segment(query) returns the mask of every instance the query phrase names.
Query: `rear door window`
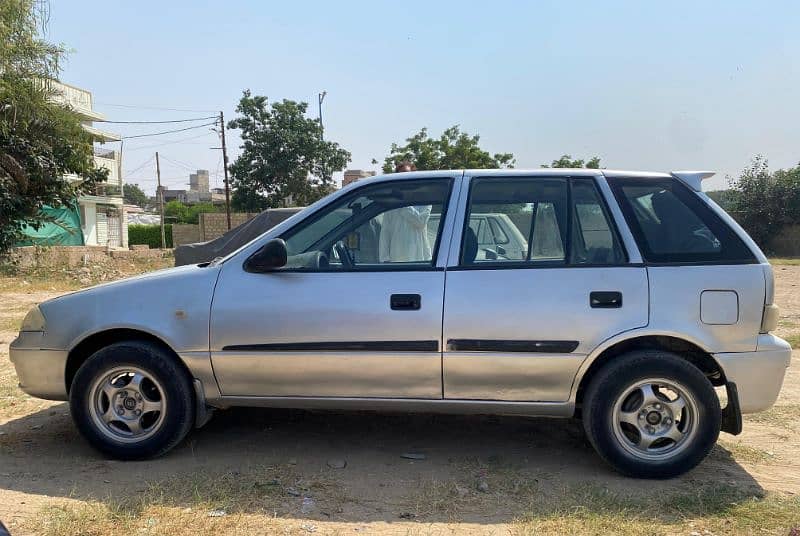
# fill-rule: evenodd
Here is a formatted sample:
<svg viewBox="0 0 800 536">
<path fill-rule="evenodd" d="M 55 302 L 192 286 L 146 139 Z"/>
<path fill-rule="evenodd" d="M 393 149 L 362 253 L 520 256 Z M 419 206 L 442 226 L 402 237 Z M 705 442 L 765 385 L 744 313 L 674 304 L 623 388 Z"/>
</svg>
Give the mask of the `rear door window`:
<svg viewBox="0 0 800 536">
<path fill-rule="evenodd" d="M 692 191 L 675 179 L 609 178 L 610 184 L 646 261 L 658 263 L 743 263 L 756 262 L 754 255 L 730 227 Z"/>
<path fill-rule="evenodd" d="M 462 242 L 461 265 L 528 263 L 563 264 L 565 260 L 563 243 L 566 227 L 567 181 L 562 178 L 543 178 L 539 179 L 517 178 L 477 178 L 472 180 L 466 226 Z"/>
</svg>

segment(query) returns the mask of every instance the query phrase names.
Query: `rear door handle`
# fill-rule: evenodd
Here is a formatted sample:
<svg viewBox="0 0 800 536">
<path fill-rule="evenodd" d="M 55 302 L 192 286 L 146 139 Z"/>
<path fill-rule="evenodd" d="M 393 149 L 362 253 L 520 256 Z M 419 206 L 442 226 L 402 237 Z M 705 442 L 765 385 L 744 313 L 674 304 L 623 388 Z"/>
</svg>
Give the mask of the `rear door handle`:
<svg viewBox="0 0 800 536">
<path fill-rule="evenodd" d="M 421 307 L 421 296 L 418 294 L 392 294 L 390 298 L 390 306 L 392 310 L 419 310 Z"/>
<path fill-rule="evenodd" d="M 590 308 L 621 308 L 622 304 L 622 293 L 618 291 L 594 291 L 590 293 Z"/>
</svg>

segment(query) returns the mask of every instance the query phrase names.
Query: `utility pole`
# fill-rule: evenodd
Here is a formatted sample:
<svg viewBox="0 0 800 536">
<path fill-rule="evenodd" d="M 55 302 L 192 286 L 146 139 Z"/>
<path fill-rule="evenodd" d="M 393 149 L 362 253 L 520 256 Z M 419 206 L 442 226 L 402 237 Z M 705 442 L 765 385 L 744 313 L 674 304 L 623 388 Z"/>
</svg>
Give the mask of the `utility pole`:
<svg viewBox="0 0 800 536">
<path fill-rule="evenodd" d="M 324 100 L 327 93 L 328 92 L 324 91 L 320 93 L 319 92 L 318 97 L 319 116 L 320 128 L 320 139 L 323 140 L 324 138 L 323 132 L 324 128 L 323 125 L 322 108 L 322 104 Z"/>
<path fill-rule="evenodd" d="M 230 192 L 228 174 L 228 160 L 226 146 L 225 129 L 224 116 L 222 111 L 220 111 L 221 142 L 222 153 L 223 157 L 224 179 L 226 213 L 227 223 L 227 229 L 231 230 Z"/>
<path fill-rule="evenodd" d="M 165 230 L 164 217 L 163 191 L 161 185 L 160 171 L 159 154 L 157 151 L 155 154 L 157 177 L 157 186 L 160 216 L 161 245 L 162 250 L 166 248 Z"/>
</svg>

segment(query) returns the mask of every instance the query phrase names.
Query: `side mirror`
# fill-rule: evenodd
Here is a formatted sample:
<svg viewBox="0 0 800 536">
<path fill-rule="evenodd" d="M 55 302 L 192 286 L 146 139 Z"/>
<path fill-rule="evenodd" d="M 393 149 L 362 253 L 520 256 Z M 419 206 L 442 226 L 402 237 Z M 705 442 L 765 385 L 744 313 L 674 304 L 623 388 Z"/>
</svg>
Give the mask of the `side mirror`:
<svg viewBox="0 0 800 536">
<path fill-rule="evenodd" d="M 271 271 L 284 266 L 287 264 L 287 251 L 285 241 L 277 238 L 269 241 L 261 247 L 261 248 L 248 258 L 244 264 L 244 269 L 249 272 L 259 273 Z"/>
</svg>

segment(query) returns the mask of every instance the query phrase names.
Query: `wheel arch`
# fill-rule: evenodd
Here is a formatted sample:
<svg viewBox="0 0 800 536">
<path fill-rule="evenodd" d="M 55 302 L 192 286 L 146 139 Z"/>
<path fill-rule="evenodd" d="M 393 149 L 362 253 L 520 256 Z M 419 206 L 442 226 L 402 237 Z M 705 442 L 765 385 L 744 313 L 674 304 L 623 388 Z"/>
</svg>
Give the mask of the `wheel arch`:
<svg viewBox="0 0 800 536">
<path fill-rule="evenodd" d="M 714 387 L 726 385 L 725 375 L 722 368 L 709 351 L 705 349 L 696 341 L 672 334 L 652 333 L 636 333 L 620 339 L 613 339 L 608 341 L 594 352 L 595 356 L 591 356 L 584 363 L 576 376 L 573 388 L 576 414 L 579 413 L 587 386 L 603 366 L 618 356 L 634 350 L 649 349 L 657 349 L 671 352 L 691 363 L 704 373 Z"/>
<path fill-rule="evenodd" d="M 68 355 L 65 368 L 65 383 L 66 391 L 69 395 L 72 382 L 79 368 L 89 357 L 102 348 L 118 342 L 131 341 L 148 342 L 160 348 L 172 356 L 189 378 L 193 378 L 192 373 L 174 349 L 161 338 L 151 333 L 136 328 L 109 328 L 89 335 L 73 346 Z"/>
</svg>

